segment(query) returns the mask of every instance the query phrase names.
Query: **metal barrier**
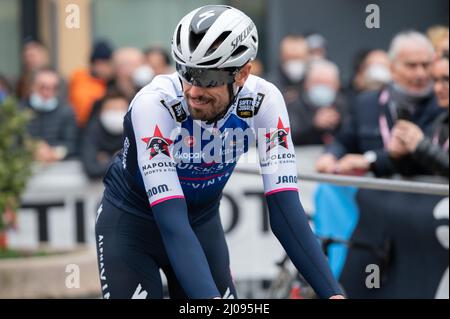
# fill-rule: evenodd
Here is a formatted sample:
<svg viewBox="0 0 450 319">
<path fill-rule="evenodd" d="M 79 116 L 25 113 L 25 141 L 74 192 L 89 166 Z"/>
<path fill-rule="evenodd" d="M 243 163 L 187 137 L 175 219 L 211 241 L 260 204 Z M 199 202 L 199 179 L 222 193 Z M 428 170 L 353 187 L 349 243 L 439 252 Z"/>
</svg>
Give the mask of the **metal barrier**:
<svg viewBox="0 0 450 319">
<path fill-rule="evenodd" d="M 352 186 L 368 189 L 391 191 L 424 194 L 445 196 L 449 195 L 449 184 L 443 184 L 420 182 L 401 180 L 396 180 L 379 178 L 363 177 L 347 176 L 327 174 L 311 173 L 303 173 L 298 175 L 301 180 L 317 182 L 335 184 L 333 185 Z M 239 168 L 237 168 L 235 172 L 243 174 L 260 175 L 260 172 L 254 170 Z"/>
</svg>

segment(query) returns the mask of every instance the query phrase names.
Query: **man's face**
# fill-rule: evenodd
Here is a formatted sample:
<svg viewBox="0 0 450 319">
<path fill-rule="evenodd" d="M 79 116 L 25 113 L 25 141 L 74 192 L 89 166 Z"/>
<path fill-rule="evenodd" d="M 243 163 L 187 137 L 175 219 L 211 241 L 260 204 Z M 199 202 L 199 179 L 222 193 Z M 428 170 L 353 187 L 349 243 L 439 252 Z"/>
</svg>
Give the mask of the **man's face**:
<svg viewBox="0 0 450 319">
<path fill-rule="evenodd" d="M 55 73 L 51 72 L 41 72 L 37 75 L 32 88 L 32 92 L 42 97 L 42 99 L 47 100 L 56 96 L 58 92 L 58 87 L 59 81 L 58 77 Z"/>
<path fill-rule="evenodd" d="M 225 111 L 230 102 L 230 98 L 227 85 L 210 88 L 204 88 L 191 85 L 183 81 L 183 92 L 188 105 L 189 111 L 193 119 L 198 120 L 206 121 L 214 119 L 217 116 Z"/>
<path fill-rule="evenodd" d="M 393 80 L 402 86 L 409 92 L 413 94 L 421 94 L 430 84 L 430 68 L 432 59 L 432 55 L 428 48 L 420 43 L 410 42 L 404 45 L 398 53 L 397 58 L 392 63 L 391 69 Z"/>
<path fill-rule="evenodd" d="M 147 62 L 152 68 L 156 75 L 167 73 L 168 66 L 163 55 L 157 52 L 154 52 L 147 55 Z"/>
<path fill-rule="evenodd" d="M 293 60 L 307 61 L 309 57 L 309 53 L 307 44 L 305 40 L 301 38 L 287 38 L 282 41 L 280 49 L 280 56 L 282 63 L 284 63 Z"/>
<path fill-rule="evenodd" d="M 432 68 L 432 73 L 434 81 L 434 89 L 436 96 L 438 100 L 438 104 L 442 107 L 449 108 L 449 64 L 448 60 L 441 59 L 435 62 Z"/>
</svg>

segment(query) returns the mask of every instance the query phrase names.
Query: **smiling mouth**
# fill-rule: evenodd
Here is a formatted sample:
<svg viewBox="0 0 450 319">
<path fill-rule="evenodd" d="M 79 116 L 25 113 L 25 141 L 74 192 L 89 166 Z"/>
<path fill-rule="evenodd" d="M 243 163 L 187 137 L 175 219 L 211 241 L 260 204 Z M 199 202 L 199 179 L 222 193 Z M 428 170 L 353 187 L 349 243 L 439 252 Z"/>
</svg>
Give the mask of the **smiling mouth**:
<svg viewBox="0 0 450 319">
<path fill-rule="evenodd" d="M 190 101 L 191 107 L 198 108 L 202 108 L 210 103 L 210 100 L 206 99 L 192 99 L 191 97 Z"/>
</svg>

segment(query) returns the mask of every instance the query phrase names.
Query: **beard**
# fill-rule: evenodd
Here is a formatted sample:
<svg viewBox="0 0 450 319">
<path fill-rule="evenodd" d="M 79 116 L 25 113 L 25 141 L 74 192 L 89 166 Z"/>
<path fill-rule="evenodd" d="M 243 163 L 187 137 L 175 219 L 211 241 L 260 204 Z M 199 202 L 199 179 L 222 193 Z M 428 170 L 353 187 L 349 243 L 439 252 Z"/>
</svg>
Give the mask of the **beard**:
<svg viewBox="0 0 450 319">
<path fill-rule="evenodd" d="M 209 121 L 213 120 L 226 111 L 228 104 L 219 105 L 215 99 L 203 97 L 204 96 L 194 99 L 200 103 L 204 102 L 207 103 L 202 106 L 204 107 L 196 108 L 192 107 L 190 101 L 192 98 L 188 95 L 184 95 L 187 102 L 189 112 L 191 116 L 194 120 Z"/>
</svg>

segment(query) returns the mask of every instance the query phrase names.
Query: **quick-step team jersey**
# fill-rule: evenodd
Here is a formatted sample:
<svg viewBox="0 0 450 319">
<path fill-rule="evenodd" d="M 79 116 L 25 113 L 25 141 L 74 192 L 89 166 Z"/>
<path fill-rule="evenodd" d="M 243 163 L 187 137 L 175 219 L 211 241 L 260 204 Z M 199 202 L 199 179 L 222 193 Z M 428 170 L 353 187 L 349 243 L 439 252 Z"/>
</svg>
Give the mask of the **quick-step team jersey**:
<svg viewBox="0 0 450 319">
<path fill-rule="evenodd" d="M 266 195 L 285 190 L 297 190 L 297 171 L 294 148 L 291 139 L 288 116 L 282 95 L 274 85 L 258 77 L 250 75 L 231 106 L 224 117 L 215 123 L 193 120 L 189 113 L 177 73 L 158 76 L 135 96 L 124 119 L 124 137 L 123 150 L 115 159 L 104 180 L 106 188 L 105 197 L 120 208 L 143 217 L 152 219 L 151 206 L 173 198 L 185 198 L 191 219 L 198 220 L 220 201 L 222 191 L 233 171 L 240 156 L 246 152 L 250 146 L 256 142 L 258 147 L 259 160 Z"/>
</svg>

